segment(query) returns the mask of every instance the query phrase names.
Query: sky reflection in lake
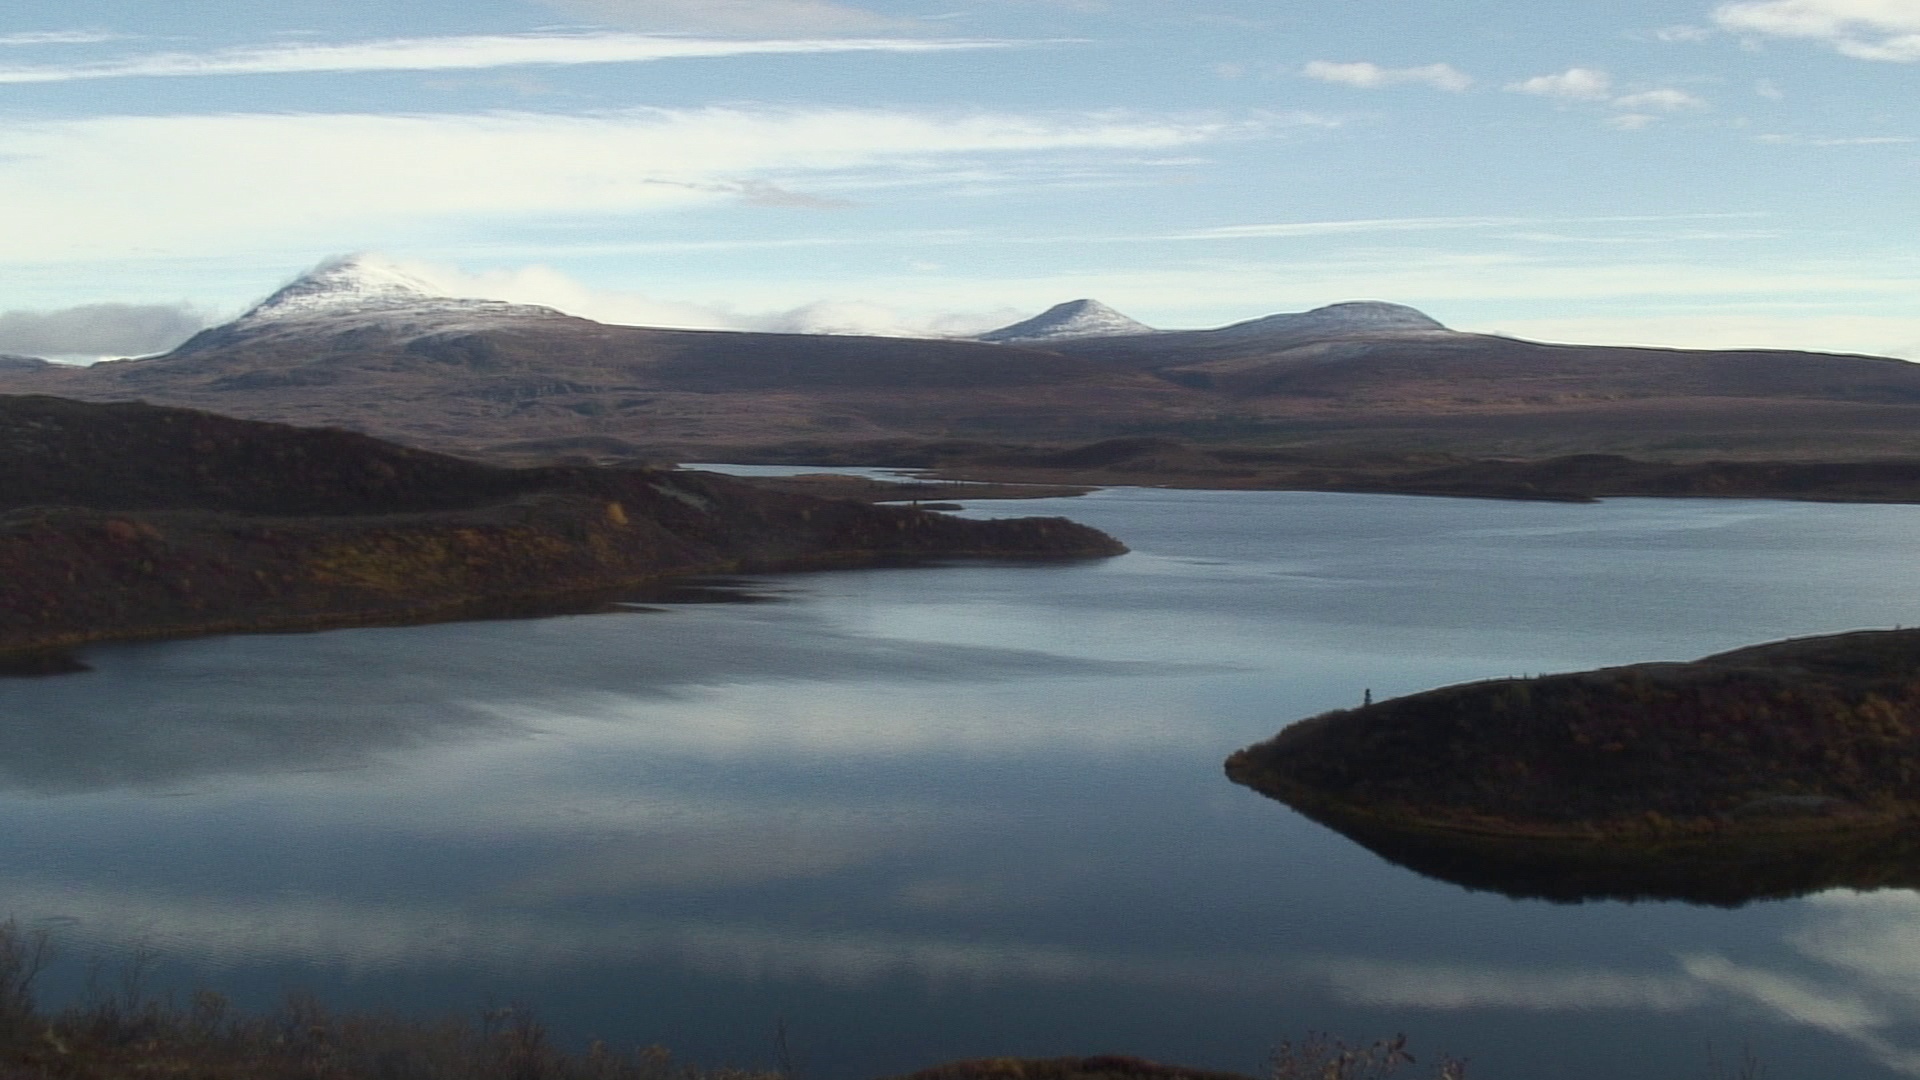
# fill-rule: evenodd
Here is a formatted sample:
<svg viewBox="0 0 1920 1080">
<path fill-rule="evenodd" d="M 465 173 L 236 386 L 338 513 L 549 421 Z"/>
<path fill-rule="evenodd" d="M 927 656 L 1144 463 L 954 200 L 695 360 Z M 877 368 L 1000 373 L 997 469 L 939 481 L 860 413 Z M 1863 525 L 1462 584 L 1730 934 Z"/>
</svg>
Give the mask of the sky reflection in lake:
<svg viewBox="0 0 1920 1080">
<path fill-rule="evenodd" d="M 176 983 L 209 982 L 256 1001 L 301 986 L 335 1001 L 440 1009 L 530 1000 L 568 1036 L 663 1042 L 704 1060 L 768 1061 L 777 1022 L 818 1076 L 870 1076 L 964 1055 L 1114 1051 L 1252 1070 L 1274 1040 L 1318 1027 L 1364 1038 L 1406 1030 L 1421 1047 L 1469 1055 L 1487 1079 L 1701 1076 L 1709 1040 L 1724 1050 L 1750 1040 L 1777 1075 L 1920 1075 L 1920 906 L 1909 892 L 1839 893 L 1730 911 L 1666 904 L 1520 902 L 1417 877 L 1223 779 L 1223 756 L 1303 715 L 1452 681 L 1650 659 L 1684 659 L 1777 636 L 1917 621 L 1920 509 L 1636 500 L 1581 506 L 1299 494 L 1113 491 L 1073 500 L 983 506 L 982 513 L 1066 513 L 1119 534 L 1137 553 L 1089 565 L 963 565 L 784 576 L 755 584 L 773 603 L 656 605 L 633 613 L 96 648 L 84 675 L 0 682 L 3 912 L 54 928 L 75 970 L 85 955 L 151 948 Z"/>
</svg>

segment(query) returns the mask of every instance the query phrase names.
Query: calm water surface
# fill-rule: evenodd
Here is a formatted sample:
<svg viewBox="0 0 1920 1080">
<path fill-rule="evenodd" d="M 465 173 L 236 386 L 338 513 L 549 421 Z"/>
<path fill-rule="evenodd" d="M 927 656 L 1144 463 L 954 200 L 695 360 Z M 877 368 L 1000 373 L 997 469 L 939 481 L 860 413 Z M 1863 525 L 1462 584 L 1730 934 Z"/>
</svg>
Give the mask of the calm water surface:
<svg viewBox="0 0 1920 1080">
<path fill-rule="evenodd" d="M 1416 1047 L 1468 1056 L 1484 1080 L 1696 1077 L 1749 1043 L 1776 1078 L 1920 1076 L 1920 895 L 1840 892 L 1726 910 L 1669 903 L 1555 905 L 1463 890 L 1401 869 L 1221 777 L 1224 755 L 1310 713 L 1456 681 L 1697 655 L 1782 636 L 1920 621 L 1920 508 L 1641 499 L 1571 505 L 1333 495 L 1116 489 L 1081 499 L 984 505 L 976 514 L 1065 513 L 1123 537 L 1135 554 L 1076 566 L 970 565 L 780 576 L 749 583 L 763 603 L 659 604 L 621 614 L 95 648 L 82 676 L 0 682 L 0 914 L 51 929 L 65 957 L 50 990 L 77 994 L 90 959 L 153 954 L 160 986 L 211 985 L 255 1005 L 304 988 L 335 1004 L 441 1011 L 530 1002 L 568 1038 L 662 1043 L 703 1062 L 769 1063 L 779 1024 L 807 1080 L 867 1077 L 961 1056 L 1119 1052 L 1252 1071 L 1275 1040 L 1319 1028 L 1360 1039 L 1406 1031 Z"/>
</svg>

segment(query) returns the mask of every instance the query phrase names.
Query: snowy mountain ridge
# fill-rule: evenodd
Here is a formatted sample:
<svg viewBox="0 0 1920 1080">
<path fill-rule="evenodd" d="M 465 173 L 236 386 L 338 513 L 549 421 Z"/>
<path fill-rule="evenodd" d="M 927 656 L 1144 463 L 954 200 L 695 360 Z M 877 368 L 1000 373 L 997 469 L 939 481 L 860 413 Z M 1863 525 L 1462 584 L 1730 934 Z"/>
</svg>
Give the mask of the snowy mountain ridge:
<svg viewBox="0 0 1920 1080">
<path fill-rule="evenodd" d="M 1156 329 L 1134 320 L 1096 300 L 1080 299 L 1058 304 L 1035 317 L 976 336 L 975 340 L 1001 344 L 1033 343 L 1074 338 L 1126 336 L 1159 333 Z"/>
<path fill-rule="evenodd" d="M 298 277 L 232 321 L 200 332 L 169 355 L 189 354 L 244 341 L 251 342 L 372 331 L 403 340 L 434 334 L 491 329 L 529 320 L 563 319 L 567 316 L 552 308 L 493 300 L 450 297 L 435 283 L 407 271 L 380 255 L 364 253 L 329 260 Z"/>
<path fill-rule="evenodd" d="M 231 324 L 237 328 L 252 328 L 271 323 L 400 311 L 415 313 L 437 312 L 500 315 L 558 315 L 555 309 L 500 301 L 449 297 L 431 282 L 378 255 L 363 253 L 324 262 L 266 298 Z"/>
<path fill-rule="evenodd" d="M 1364 336 L 1451 333 L 1444 325 L 1410 306 L 1378 301 L 1346 301 L 1301 312 L 1275 314 L 1213 329 L 1180 331 L 1161 330 L 1142 324 L 1095 300 L 1083 299 L 1059 304 L 1030 319 L 976 336 L 975 340 L 1003 344 L 1039 344 L 1089 338 L 1173 335 L 1181 339 L 1197 336 L 1217 341 L 1269 341 L 1278 344 Z"/>
<path fill-rule="evenodd" d="M 1416 309 L 1405 305 L 1378 301 L 1347 301 L 1324 306 L 1303 312 L 1277 314 L 1230 325 L 1212 332 L 1223 337 L 1248 338 L 1286 337 L 1291 338 L 1317 338 L 1359 335 L 1448 332 L 1447 327 Z"/>
</svg>

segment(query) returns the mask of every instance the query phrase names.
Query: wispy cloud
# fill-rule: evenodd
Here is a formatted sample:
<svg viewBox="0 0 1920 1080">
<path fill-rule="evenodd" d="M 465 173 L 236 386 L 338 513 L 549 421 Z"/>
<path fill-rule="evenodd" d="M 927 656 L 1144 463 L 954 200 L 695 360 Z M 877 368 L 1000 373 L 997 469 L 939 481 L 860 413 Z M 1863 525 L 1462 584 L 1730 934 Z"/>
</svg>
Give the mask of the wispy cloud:
<svg viewBox="0 0 1920 1080">
<path fill-rule="evenodd" d="M 1445 63 L 1403 68 L 1385 68 L 1370 62 L 1334 62 L 1315 60 L 1300 69 L 1303 76 L 1321 81 L 1366 89 L 1375 89 L 1407 84 L 1420 84 L 1451 92 L 1464 92 L 1473 86 L 1473 78 Z"/>
<path fill-rule="evenodd" d="M 901 27 L 906 22 L 863 8 L 822 0 L 544 0 L 548 5 L 574 16 L 609 24 L 651 31 L 685 31 L 728 34 L 827 34 L 884 30 Z"/>
<path fill-rule="evenodd" d="M 583 116 L 524 113 L 428 115 L 234 115 L 100 118 L 75 121 L 0 123 L 0 204 L 9 207 L 8 246 L 13 258 L 67 261 L 144 248 L 152 252 L 276 249 L 282 243 L 329 250 L 391 245 L 397 230 L 441 229 L 449 222 L 658 211 L 731 202 L 827 202 L 853 186 L 868 192 L 884 188 L 890 176 L 923 185 L 987 162 L 1008 173 L 1057 167 L 1061 156 L 1129 158 L 1232 136 L 1240 129 L 1221 119 L 1070 113 L 1036 115 L 865 109 L 717 108 L 628 110 Z"/>
<path fill-rule="evenodd" d="M 1655 39 L 1665 43 L 1675 43 L 1699 41 L 1713 36 L 1713 31 L 1707 28 L 1683 24 L 1664 26 L 1654 32 Z"/>
<path fill-rule="evenodd" d="M 741 40 L 687 38 L 628 33 L 552 33 L 397 39 L 345 44 L 298 44 L 237 48 L 205 53 L 157 53 L 84 64 L 0 67 L 0 84 L 48 83 L 95 79 L 478 69 L 533 65 L 585 65 L 736 56 L 857 52 L 919 53 L 1013 47 L 1016 42 L 966 39 L 852 38 Z"/>
<path fill-rule="evenodd" d="M 1757 136 L 1757 141 L 1772 144 L 1823 147 L 1883 145 L 1902 145 L 1918 142 L 1920 137 L 1899 135 L 1877 136 L 1830 137 L 1772 133 Z"/>
<path fill-rule="evenodd" d="M 1895 62 L 1920 62 L 1920 5 L 1910 0 L 1744 0 L 1720 5 L 1714 12 L 1714 21 L 1724 29 L 1740 33 L 1823 42 L 1843 54 L 1860 59 Z"/>
<path fill-rule="evenodd" d="M 30 46 L 56 44 L 89 44 L 102 43 L 120 39 L 120 35 L 88 30 L 67 30 L 59 31 L 19 32 L 0 35 L 0 47 L 13 46 Z"/>
<path fill-rule="evenodd" d="M 1151 237 L 1157 240 L 1222 240 L 1262 238 L 1309 237 L 1361 233 L 1504 228 L 1525 225 L 1558 224 L 1640 224 L 1751 218 L 1756 215 L 1746 213 L 1725 214 L 1627 215 L 1570 218 L 1560 217 L 1475 216 L 1354 219 L 1233 225 Z"/>
<path fill-rule="evenodd" d="M 1478 217 L 1437 217 L 1433 218 L 1403 218 L 1357 219 L 1249 224 L 1217 227 L 1155 237 L 1170 240 L 1216 240 L 1321 236 L 1358 233 L 1418 231 L 1479 228 L 1499 224 L 1513 224 L 1525 219 Z"/>
</svg>

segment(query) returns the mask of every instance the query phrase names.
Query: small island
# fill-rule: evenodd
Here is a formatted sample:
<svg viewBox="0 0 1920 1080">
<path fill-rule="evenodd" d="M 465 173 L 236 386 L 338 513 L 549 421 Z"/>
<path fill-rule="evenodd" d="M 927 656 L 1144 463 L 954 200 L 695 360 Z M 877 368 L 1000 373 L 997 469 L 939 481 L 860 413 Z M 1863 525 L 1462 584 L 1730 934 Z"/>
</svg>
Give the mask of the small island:
<svg viewBox="0 0 1920 1080">
<path fill-rule="evenodd" d="M 1920 884 L 1920 629 L 1858 632 L 1769 643 L 1684 663 L 1654 663 L 1448 687 L 1310 718 L 1228 758 L 1226 774 L 1404 865 L 1467 886 L 1555 900 L 1673 898 L 1726 905 L 1844 885 L 1859 888 Z"/>
<path fill-rule="evenodd" d="M 0 669 L 26 674 L 72 669 L 69 649 L 108 640 L 424 621 L 581 608 L 592 598 L 672 577 L 960 557 L 1065 558 L 1112 556 L 1127 550 L 1111 536 L 1058 517 L 976 522 L 929 511 L 759 489 L 718 475 L 667 469 L 578 466 L 504 468 L 404 447 L 339 429 L 307 429 L 140 404 L 88 404 L 48 397 L 0 397 Z"/>
</svg>

